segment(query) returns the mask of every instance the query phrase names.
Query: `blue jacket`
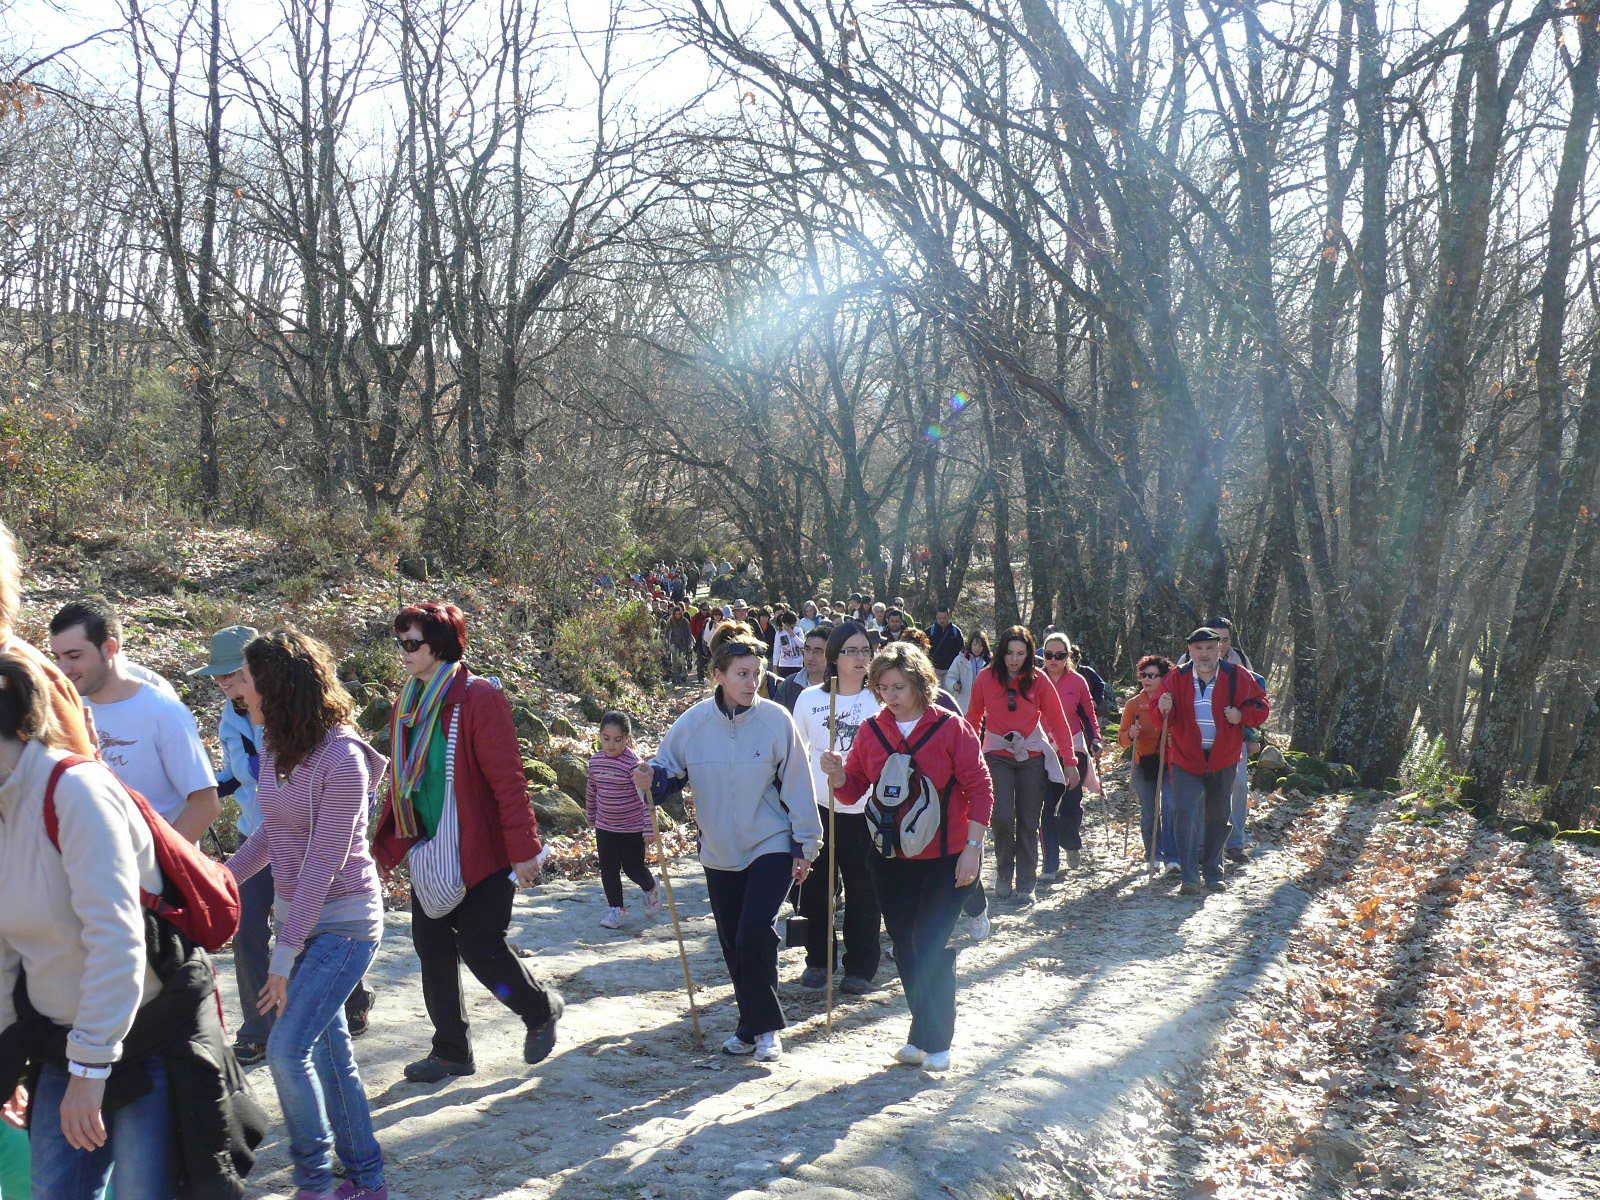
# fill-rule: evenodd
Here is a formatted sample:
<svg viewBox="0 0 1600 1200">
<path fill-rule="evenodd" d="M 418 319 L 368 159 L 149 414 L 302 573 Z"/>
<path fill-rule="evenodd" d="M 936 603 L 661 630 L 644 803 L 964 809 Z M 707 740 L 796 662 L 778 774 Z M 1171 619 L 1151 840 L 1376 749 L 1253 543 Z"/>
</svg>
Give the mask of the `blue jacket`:
<svg viewBox="0 0 1600 1200">
<path fill-rule="evenodd" d="M 238 830 L 243 837 L 251 836 L 261 825 L 262 814 L 257 797 L 257 789 L 264 732 L 263 727 L 252 725 L 247 715 L 239 714 L 231 701 L 225 699 L 218 727 L 218 736 L 222 747 L 224 762 L 217 774 L 220 794 L 234 796 L 240 807 Z"/>
</svg>

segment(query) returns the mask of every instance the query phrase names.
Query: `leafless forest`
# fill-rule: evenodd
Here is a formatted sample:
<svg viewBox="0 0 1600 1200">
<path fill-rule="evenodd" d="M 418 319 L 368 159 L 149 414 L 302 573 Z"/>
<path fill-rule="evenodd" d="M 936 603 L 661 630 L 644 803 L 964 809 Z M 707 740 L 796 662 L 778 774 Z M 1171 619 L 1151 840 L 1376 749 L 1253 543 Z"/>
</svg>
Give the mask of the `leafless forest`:
<svg viewBox="0 0 1600 1200">
<path fill-rule="evenodd" d="M 522 0 L 123 0 L 86 21 L 38 2 L 0 1 L 0 459 L 0 503 L 26 531 L 152 506 L 248 526 L 293 509 L 343 514 L 469 564 L 581 589 L 592 564 L 641 547 L 665 557 L 713 546 L 751 555 L 776 595 L 905 593 L 919 613 L 982 582 L 995 596 L 986 624 L 1064 625 L 1113 671 L 1215 612 L 1232 614 L 1298 747 L 1358 765 L 1368 783 L 1393 777 L 1409 747 L 1437 739 L 1480 812 L 1495 813 L 1511 780 L 1565 828 L 1589 822 L 1600 759 L 1600 269 L 1594 164 L 1600 3 L 1150 0 L 624 0 L 561 4 Z"/>
</svg>

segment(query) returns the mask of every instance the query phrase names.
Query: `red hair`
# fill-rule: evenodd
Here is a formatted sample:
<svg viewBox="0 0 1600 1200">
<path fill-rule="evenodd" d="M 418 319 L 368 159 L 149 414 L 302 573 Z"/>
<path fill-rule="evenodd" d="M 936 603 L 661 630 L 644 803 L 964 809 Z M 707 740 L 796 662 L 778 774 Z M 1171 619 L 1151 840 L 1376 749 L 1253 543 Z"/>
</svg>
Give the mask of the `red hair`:
<svg viewBox="0 0 1600 1200">
<path fill-rule="evenodd" d="M 1164 676 L 1172 670 L 1172 662 L 1162 655 L 1150 654 L 1141 658 L 1136 665 L 1136 673 L 1141 675 L 1147 666 L 1154 666 L 1158 668 L 1160 674 Z"/>
<path fill-rule="evenodd" d="M 439 661 L 456 662 L 462 658 L 467 644 L 467 629 L 465 615 L 456 605 L 429 600 L 419 605 L 410 605 L 401 609 L 394 620 L 394 632 L 400 636 L 413 626 L 417 627 L 423 640 Z"/>
</svg>

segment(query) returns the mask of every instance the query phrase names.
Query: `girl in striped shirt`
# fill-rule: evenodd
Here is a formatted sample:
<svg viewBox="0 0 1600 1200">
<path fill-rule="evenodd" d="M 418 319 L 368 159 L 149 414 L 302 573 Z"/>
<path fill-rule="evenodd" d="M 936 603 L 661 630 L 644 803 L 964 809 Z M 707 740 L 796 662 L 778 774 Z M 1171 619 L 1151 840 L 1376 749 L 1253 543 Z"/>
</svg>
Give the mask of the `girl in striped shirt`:
<svg viewBox="0 0 1600 1200">
<path fill-rule="evenodd" d="M 646 915 L 653 917 L 661 911 L 662 901 L 658 886 L 645 860 L 645 839 L 653 827 L 647 802 L 641 798 L 631 775 L 640 762 L 632 747 L 631 721 L 626 714 L 614 711 L 604 714 L 600 728 L 600 751 L 590 759 L 585 803 L 588 819 L 595 832 L 603 887 L 609 908 L 599 924 L 608 929 L 620 928 L 626 914 L 621 878 L 623 872 L 645 892 Z"/>
</svg>

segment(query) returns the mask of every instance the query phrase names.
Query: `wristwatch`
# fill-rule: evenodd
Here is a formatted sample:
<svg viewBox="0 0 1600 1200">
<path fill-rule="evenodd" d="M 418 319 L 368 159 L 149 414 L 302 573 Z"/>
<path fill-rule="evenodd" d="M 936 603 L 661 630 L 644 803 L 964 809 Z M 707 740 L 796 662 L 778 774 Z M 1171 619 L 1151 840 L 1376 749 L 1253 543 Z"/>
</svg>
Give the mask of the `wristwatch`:
<svg viewBox="0 0 1600 1200">
<path fill-rule="evenodd" d="M 984 845 L 983 839 L 971 839 L 969 838 L 966 843 L 967 847 L 971 848 L 974 847 L 981 849 Z"/>
<path fill-rule="evenodd" d="M 68 1067 L 69 1074 L 76 1077 L 91 1080 L 107 1080 L 113 1071 L 110 1065 L 98 1066 L 85 1064 L 69 1060 Z"/>
</svg>

